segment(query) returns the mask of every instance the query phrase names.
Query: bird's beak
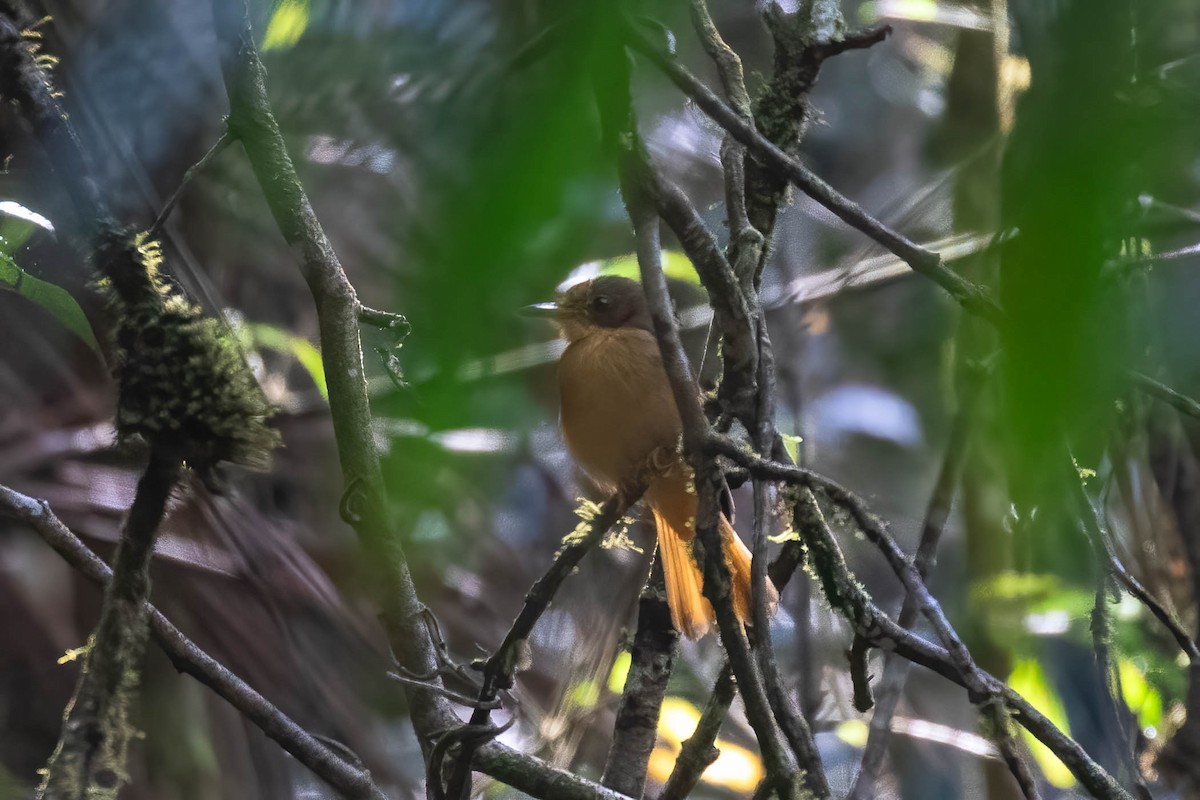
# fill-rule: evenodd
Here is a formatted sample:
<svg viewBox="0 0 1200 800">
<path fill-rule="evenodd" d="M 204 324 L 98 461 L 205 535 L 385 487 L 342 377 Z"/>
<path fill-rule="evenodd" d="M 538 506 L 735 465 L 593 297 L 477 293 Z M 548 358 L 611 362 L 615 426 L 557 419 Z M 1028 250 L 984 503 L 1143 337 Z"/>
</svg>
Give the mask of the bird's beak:
<svg viewBox="0 0 1200 800">
<path fill-rule="evenodd" d="M 559 307 L 555 302 L 546 302 L 525 306 L 522 310 L 522 316 L 535 317 L 552 318 L 558 315 Z"/>
</svg>

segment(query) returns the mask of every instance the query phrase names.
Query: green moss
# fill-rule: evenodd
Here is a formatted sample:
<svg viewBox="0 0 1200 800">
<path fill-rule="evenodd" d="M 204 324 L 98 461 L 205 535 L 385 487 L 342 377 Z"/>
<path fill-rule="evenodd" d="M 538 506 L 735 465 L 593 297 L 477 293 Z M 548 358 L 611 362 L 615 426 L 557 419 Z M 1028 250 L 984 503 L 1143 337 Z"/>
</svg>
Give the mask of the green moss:
<svg viewBox="0 0 1200 800">
<path fill-rule="evenodd" d="M 267 467 L 270 451 L 279 444 L 279 435 L 265 424 L 273 411 L 247 365 L 232 333 L 217 320 L 203 316 L 201 310 L 180 295 L 161 275 L 162 254 L 158 243 L 125 231 L 106 232 L 98 250 L 99 267 L 107 279 L 101 283 L 120 319 L 115 334 L 117 376 L 120 386 L 117 427 L 121 439 L 138 437 L 165 446 L 202 477 L 209 477 L 217 463 L 228 462 L 259 469 Z"/>
</svg>

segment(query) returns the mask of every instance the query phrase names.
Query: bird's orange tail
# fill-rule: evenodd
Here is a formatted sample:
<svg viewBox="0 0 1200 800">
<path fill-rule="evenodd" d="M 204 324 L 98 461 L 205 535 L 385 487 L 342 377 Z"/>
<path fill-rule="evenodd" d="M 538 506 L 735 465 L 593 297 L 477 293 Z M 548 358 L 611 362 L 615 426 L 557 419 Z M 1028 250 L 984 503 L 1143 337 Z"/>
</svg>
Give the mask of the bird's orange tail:
<svg viewBox="0 0 1200 800">
<path fill-rule="evenodd" d="M 688 480 L 672 475 L 658 478 L 645 495 L 655 519 L 659 549 L 664 570 L 668 602 L 675 627 L 690 639 L 697 639 L 705 635 L 714 619 L 713 609 L 702 593 L 703 578 L 692 554 L 697 500 L 695 494 L 688 489 Z M 751 622 L 751 554 L 730 523 L 722 515 L 721 522 L 722 544 L 726 563 L 731 576 L 732 601 L 735 614 L 742 623 Z M 772 608 L 777 601 L 777 593 L 768 578 L 768 603 Z"/>
</svg>

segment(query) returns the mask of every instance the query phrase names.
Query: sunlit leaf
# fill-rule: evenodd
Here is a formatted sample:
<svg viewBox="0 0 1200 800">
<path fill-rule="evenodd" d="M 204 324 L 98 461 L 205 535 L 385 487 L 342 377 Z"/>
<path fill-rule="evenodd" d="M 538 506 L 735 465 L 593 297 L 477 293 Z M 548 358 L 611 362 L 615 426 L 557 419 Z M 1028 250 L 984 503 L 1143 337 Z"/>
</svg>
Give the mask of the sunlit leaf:
<svg viewBox="0 0 1200 800">
<path fill-rule="evenodd" d="M 291 352 L 313 380 L 322 396 L 328 400 L 328 390 L 323 365 L 323 360 L 320 353 L 312 343 L 301 337 L 292 337 L 290 341 Z"/>
<path fill-rule="evenodd" d="M 268 21 L 261 45 L 261 50 L 286 49 L 295 45 L 303 35 L 309 23 L 310 16 L 308 0 L 281 0 Z"/>
<path fill-rule="evenodd" d="M 786 434 L 779 434 L 782 440 L 786 451 L 793 462 L 799 463 L 799 446 L 803 440 L 801 436 Z"/>
<path fill-rule="evenodd" d="M 623 691 L 631 663 L 631 652 L 624 650 L 620 652 L 615 660 L 607 681 L 608 688 L 611 692 L 619 694 Z"/>
<path fill-rule="evenodd" d="M 662 250 L 663 273 L 669 278 L 678 280 L 695 285 L 700 285 L 700 279 L 694 267 L 686 255 L 677 251 Z M 603 261 L 598 274 L 605 275 L 615 275 L 640 280 L 640 273 L 635 254 L 630 254 Z"/>
<path fill-rule="evenodd" d="M 44 216 L 14 201 L 5 200 L 0 202 L 0 251 L 11 256 L 25 243 L 38 227 L 50 232 L 54 231 L 52 223 Z"/>
<path fill-rule="evenodd" d="M 63 288 L 35 277 L 21 269 L 7 253 L 0 252 L 0 288 L 17 294 L 31 301 L 52 315 L 56 321 L 99 353 L 99 346 L 89 322 L 75 299 Z"/>
<path fill-rule="evenodd" d="M 1017 659 L 1008 680 L 1009 686 L 1015 691 L 1025 697 L 1027 701 L 1066 734 L 1070 735 L 1067 717 L 1061 698 L 1048 681 L 1039 661 L 1033 658 Z M 1064 789 L 1074 785 L 1074 779 L 1069 769 L 1054 755 L 1052 751 L 1023 728 L 1021 732 L 1037 763 L 1048 781 L 1055 787 Z"/>
<path fill-rule="evenodd" d="M 280 328 L 263 323 L 255 323 L 239 327 L 244 346 L 262 347 L 293 356 L 310 376 L 323 397 L 328 399 L 328 392 L 321 354 L 312 343 L 302 337 L 295 336 Z"/>
<path fill-rule="evenodd" d="M 1163 708 L 1162 698 L 1159 692 L 1147 682 L 1145 672 L 1131 659 L 1122 657 L 1118 661 L 1118 670 L 1123 698 L 1126 704 L 1136 716 L 1139 724 L 1143 729 L 1149 727 L 1160 729 L 1162 724 Z"/>
</svg>

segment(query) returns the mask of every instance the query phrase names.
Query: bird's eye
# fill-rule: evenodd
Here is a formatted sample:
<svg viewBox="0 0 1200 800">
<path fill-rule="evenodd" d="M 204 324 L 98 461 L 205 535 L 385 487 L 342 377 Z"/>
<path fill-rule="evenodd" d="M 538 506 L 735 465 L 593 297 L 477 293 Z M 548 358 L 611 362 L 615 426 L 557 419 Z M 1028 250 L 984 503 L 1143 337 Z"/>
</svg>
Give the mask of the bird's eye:
<svg viewBox="0 0 1200 800">
<path fill-rule="evenodd" d="M 610 298 L 603 295 L 597 295 L 591 299 L 591 305 L 593 310 L 600 311 L 606 309 L 610 304 Z"/>
</svg>

